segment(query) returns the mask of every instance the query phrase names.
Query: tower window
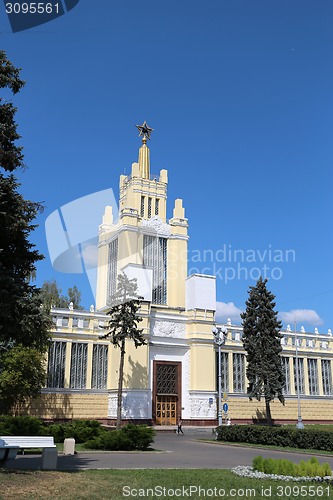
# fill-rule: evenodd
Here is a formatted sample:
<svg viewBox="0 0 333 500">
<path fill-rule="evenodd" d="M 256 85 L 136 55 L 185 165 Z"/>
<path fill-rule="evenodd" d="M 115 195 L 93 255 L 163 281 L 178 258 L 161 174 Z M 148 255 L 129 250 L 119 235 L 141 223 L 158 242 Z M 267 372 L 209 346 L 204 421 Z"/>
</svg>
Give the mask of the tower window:
<svg viewBox="0 0 333 500">
<path fill-rule="evenodd" d="M 116 291 L 117 283 L 117 270 L 118 248 L 118 240 L 116 239 L 109 243 L 108 254 L 108 281 L 107 300 L 107 304 L 110 305 L 112 300 L 112 298 Z"/>
<path fill-rule="evenodd" d="M 149 197 L 148 200 L 148 219 L 151 218 L 152 214 L 152 198 Z"/>
<path fill-rule="evenodd" d="M 152 303 L 157 304 L 166 304 L 167 274 L 167 239 L 159 237 L 144 235 L 144 265 L 149 266 L 153 268 L 153 290 Z"/>
<path fill-rule="evenodd" d="M 155 201 L 155 215 L 159 215 L 159 201 L 161 201 L 157 198 Z"/>
<path fill-rule="evenodd" d="M 143 196 L 141 196 L 141 206 L 140 213 L 141 217 L 144 217 L 144 211 L 145 197 Z"/>
</svg>

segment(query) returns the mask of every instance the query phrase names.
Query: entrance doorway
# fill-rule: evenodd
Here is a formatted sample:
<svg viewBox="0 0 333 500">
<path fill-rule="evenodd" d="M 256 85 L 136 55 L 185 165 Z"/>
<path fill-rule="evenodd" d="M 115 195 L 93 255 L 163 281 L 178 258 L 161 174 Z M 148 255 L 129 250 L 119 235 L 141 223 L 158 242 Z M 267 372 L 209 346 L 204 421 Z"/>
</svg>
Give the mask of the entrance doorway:
<svg viewBox="0 0 333 500">
<path fill-rule="evenodd" d="M 179 417 L 181 418 L 181 362 L 174 362 L 154 361 L 153 368 L 153 418 L 156 425 L 166 425 L 175 426 Z"/>
<path fill-rule="evenodd" d="M 177 396 L 157 395 L 156 398 L 156 420 L 155 418 L 156 425 L 176 425 L 177 421 Z"/>
</svg>

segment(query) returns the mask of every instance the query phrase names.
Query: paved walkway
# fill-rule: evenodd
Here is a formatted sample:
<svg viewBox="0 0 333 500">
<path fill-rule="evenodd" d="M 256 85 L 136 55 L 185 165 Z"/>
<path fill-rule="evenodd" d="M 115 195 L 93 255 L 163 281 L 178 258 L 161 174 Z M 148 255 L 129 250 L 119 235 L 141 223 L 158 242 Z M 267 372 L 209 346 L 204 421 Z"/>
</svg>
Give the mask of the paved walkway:
<svg viewBox="0 0 333 500">
<path fill-rule="evenodd" d="M 146 469 L 153 468 L 160 469 L 171 468 L 196 469 L 220 469 L 231 468 L 238 465 L 251 465 L 253 458 L 259 454 L 265 457 L 286 458 L 297 462 L 302 459 L 307 459 L 308 455 L 281 451 L 275 451 L 217 444 L 213 441 L 209 443 L 198 441 L 202 439 L 212 439 L 211 429 L 199 431 L 189 427 L 184 429 L 184 435 L 178 435 L 174 432 L 157 432 L 153 447 L 159 452 L 80 452 L 73 456 L 65 456 L 60 454 L 58 460 L 58 470 L 73 471 L 89 469 Z M 7 468 L 31 470 L 39 469 L 41 465 L 41 456 L 31 455 L 26 455 L 7 462 Z M 333 457 L 322 457 L 320 461 L 327 461 L 333 469 Z"/>
</svg>

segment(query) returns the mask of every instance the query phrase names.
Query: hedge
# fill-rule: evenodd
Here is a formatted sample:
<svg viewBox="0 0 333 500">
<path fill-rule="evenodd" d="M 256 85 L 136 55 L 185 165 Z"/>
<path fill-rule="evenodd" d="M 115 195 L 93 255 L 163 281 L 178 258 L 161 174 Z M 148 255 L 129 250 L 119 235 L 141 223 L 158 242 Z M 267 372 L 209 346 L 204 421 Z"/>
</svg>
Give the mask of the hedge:
<svg viewBox="0 0 333 500">
<path fill-rule="evenodd" d="M 272 445 L 286 447 L 290 447 L 302 449 L 312 449 L 328 451 L 333 451 L 333 432 L 325 430 L 295 429 L 286 428 L 282 426 L 273 427 L 269 426 L 247 425 L 235 425 L 231 426 L 221 426 L 216 429 L 217 436 L 217 440 L 229 442 L 246 443 L 266 445 Z"/>
</svg>

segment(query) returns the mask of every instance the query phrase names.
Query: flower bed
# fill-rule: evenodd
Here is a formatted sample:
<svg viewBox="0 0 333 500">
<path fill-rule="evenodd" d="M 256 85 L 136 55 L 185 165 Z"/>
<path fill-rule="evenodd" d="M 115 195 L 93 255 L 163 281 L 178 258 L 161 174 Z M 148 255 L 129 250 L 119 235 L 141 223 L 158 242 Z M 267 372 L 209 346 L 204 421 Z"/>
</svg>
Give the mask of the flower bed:
<svg viewBox="0 0 333 500">
<path fill-rule="evenodd" d="M 318 482 L 325 482 L 333 480 L 333 476 L 326 476 L 304 477 L 306 476 L 299 477 L 287 476 L 272 474 L 266 474 L 262 472 L 254 470 L 252 466 L 238 466 L 230 470 L 235 474 L 241 477 L 246 477 L 259 479 L 282 480 L 286 481 L 305 482 L 313 481 Z"/>
</svg>

